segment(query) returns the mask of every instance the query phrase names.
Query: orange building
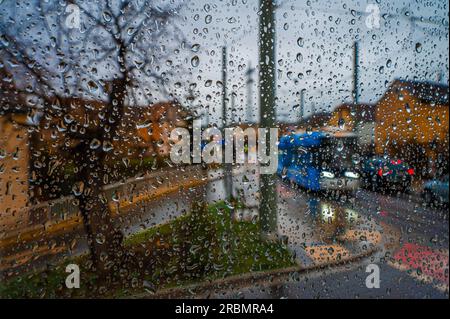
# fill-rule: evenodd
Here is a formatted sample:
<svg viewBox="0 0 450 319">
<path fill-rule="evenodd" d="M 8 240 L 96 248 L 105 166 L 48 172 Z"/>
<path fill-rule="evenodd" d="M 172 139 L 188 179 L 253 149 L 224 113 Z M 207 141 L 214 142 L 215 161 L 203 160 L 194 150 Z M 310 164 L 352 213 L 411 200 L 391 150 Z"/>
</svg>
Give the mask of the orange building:
<svg viewBox="0 0 450 319">
<path fill-rule="evenodd" d="M 75 133 L 69 138 L 66 131 L 80 132 L 80 139 L 83 132 L 94 131 L 100 123 L 102 112 L 106 106 L 103 101 L 92 101 L 75 98 L 59 98 L 52 101 L 53 109 L 61 111 L 51 116 L 43 116 L 24 106 L 13 103 L 18 98 L 17 94 L 6 95 L 4 90 L 0 102 L 0 225 L 10 225 L 29 219 L 18 216 L 26 213 L 25 208 L 42 200 L 55 199 L 71 190 L 70 176 L 71 162 L 67 161 L 69 153 L 76 148 L 80 141 Z M 140 157 L 165 157 L 169 155 L 170 148 L 169 139 L 171 130 L 176 127 L 190 127 L 190 112 L 177 103 L 166 102 L 144 107 L 126 107 L 118 131 L 118 138 L 113 143 L 112 159 L 119 160 L 125 158 L 134 159 Z"/>
<path fill-rule="evenodd" d="M 376 108 L 375 147 L 375 153 L 401 157 L 420 170 L 420 175 L 424 176 L 438 174 L 437 169 L 443 169 L 448 163 L 449 119 L 449 90 L 448 86 L 435 83 L 395 80 L 390 86 L 384 95 L 379 101 Z"/>
<path fill-rule="evenodd" d="M 336 128 L 345 131 L 354 132 L 358 138 L 358 143 L 362 152 L 367 155 L 373 154 L 374 150 L 375 110 L 377 106 L 370 104 L 342 104 L 333 111 L 327 124 L 330 128 Z"/>
<path fill-rule="evenodd" d="M 161 102 L 148 107 L 146 107 L 144 112 L 135 113 L 135 117 L 133 119 L 137 125 L 138 129 L 137 134 L 143 141 L 152 147 L 153 155 L 155 156 L 164 157 L 169 156 L 170 148 L 170 136 L 173 129 L 177 127 L 189 128 L 192 118 L 191 113 L 177 102 Z"/>
<path fill-rule="evenodd" d="M 30 152 L 30 139 L 29 131 L 32 118 L 27 115 L 23 95 L 19 94 L 14 84 L 12 75 L 3 68 L 0 68 L 0 235 L 6 230 L 22 227 L 27 221 L 27 213 L 26 208 L 29 204 Z"/>
<path fill-rule="evenodd" d="M 357 130 L 359 126 L 362 126 L 367 123 L 372 123 L 374 120 L 374 116 L 375 106 L 370 104 L 341 104 L 333 111 L 328 121 L 327 122 L 328 126 L 334 127 L 338 127 L 344 130 L 351 131 Z"/>
<path fill-rule="evenodd" d="M 0 233 L 6 229 L 12 229 L 24 226 L 20 224 L 25 222 L 27 213 L 26 208 L 29 203 L 29 179 L 30 175 L 29 164 L 30 155 L 29 150 L 29 140 L 28 127 L 26 121 L 26 115 L 10 113 L 0 116 L 0 216 Z"/>
<path fill-rule="evenodd" d="M 114 157 L 135 157 L 139 154 L 146 156 L 168 156 L 169 138 L 172 129 L 176 127 L 188 127 L 189 118 L 191 118 L 190 112 L 175 102 L 161 102 L 150 106 L 127 106 L 124 111 L 121 123 L 118 128 L 118 139 L 113 142 Z M 51 117 L 43 117 L 39 124 L 39 128 L 34 141 L 34 148 L 47 154 L 59 154 L 64 145 L 68 148 L 74 148 L 78 142 L 76 138 L 67 139 L 66 130 L 82 130 L 86 132 L 96 130 L 100 123 L 102 114 L 106 108 L 106 102 L 94 100 L 87 100 L 76 98 L 56 98 L 53 103 L 57 109 L 64 109 L 64 112 Z"/>
</svg>

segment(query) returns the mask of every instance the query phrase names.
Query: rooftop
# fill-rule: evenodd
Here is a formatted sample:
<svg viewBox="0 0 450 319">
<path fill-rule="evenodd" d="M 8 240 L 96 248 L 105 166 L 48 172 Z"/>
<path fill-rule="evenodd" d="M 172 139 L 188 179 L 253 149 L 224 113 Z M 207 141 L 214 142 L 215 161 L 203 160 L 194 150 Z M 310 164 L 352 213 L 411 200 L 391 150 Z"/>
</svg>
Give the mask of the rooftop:
<svg viewBox="0 0 450 319">
<path fill-rule="evenodd" d="M 397 79 L 392 83 L 390 88 L 397 88 L 401 87 L 404 89 L 408 90 L 409 93 L 417 97 L 421 100 L 428 103 L 434 103 L 444 105 L 449 105 L 449 86 L 445 84 L 433 82 L 422 81 L 413 81 L 407 80 Z"/>
</svg>

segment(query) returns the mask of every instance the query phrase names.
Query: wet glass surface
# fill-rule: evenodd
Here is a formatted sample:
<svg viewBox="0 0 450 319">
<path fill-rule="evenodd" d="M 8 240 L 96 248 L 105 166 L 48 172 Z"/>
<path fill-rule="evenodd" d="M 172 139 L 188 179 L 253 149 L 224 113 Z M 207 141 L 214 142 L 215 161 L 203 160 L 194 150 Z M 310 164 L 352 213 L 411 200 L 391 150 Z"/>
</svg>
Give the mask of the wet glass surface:
<svg viewBox="0 0 450 319">
<path fill-rule="evenodd" d="M 448 298 L 449 101 L 448 74 L 448 2 L 432 2 L 391 1 L 386 2 L 233 0 L 227 1 L 36 1 L 0 1 L 0 298 L 161 298 Z"/>
</svg>

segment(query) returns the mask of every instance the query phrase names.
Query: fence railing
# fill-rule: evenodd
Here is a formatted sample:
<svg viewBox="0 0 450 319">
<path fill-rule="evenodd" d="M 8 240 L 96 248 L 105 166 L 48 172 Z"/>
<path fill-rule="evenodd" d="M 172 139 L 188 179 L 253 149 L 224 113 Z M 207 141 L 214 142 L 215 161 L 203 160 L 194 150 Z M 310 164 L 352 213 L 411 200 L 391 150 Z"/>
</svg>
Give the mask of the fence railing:
<svg viewBox="0 0 450 319">
<path fill-rule="evenodd" d="M 104 193 L 111 209 L 114 213 L 122 202 L 133 202 L 133 198 L 146 198 L 146 195 L 153 193 L 160 187 L 167 186 L 182 179 L 199 178 L 205 178 L 204 173 L 199 166 L 188 166 L 183 168 L 163 170 L 140 177 L 130 178 L 125 181 L 108 185 L 104 187 Z M 46 226 L 58 223 L 68 219 L 81 217 L 78 206 L 78 201 L 75 196 L 71 195 L 53 200 L 37 204 L 26 209 L 28 217 L 26 221 L 21 224 L 27 227 L 42 226 Z"/>
</svg>

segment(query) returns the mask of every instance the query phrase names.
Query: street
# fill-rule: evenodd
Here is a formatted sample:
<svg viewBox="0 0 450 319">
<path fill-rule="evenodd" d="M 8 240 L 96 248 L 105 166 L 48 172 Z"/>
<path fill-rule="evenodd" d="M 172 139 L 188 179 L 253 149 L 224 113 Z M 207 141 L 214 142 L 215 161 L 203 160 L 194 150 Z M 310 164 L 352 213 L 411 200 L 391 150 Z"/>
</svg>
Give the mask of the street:
<svg viewBox="0 0 450 319">
<path fill-rule="evenodd" d="M 274 279 L 275 283 L 267 283 L 259 287 L 241 287 L 233 291 L 220 292 L 208 295 L 208 297 L 229 298 L 448 298 L 449 273 L 449 236 L 448 211 L 444 208 L 436 209 L 425 206 L 416 194 L 387 195 L 359 189 L 355 197 L 344 202 L 326 199 L 326 196 L 315 194 L 311 195 L 280 180 L 278 184 L 279 202 L 278 223 L 279 233 L 287 236 L 290 248 L 296 252 L 298 261 L 306 266 L 324 264 L 324 258 L 331 259 L 338 253 L 352 255 L 356 255 L 368 249 L 365 245 L 374 245 L 378 247 L 378 251 L 367 258 L 351 261 L 344 266 L 328 267 L 292 277 Z M 377 264 L 380 270 L 380 288 L 367 289 L 365 282 L 368 275 L 365 268 L 369 264 Z M 310 254 L 310 247 L 321 247 L 325 254 Z M 357 227 L 357 239 L 350 236 Z M 335 207 L 335 212 L 330 212 L 330 207 Z"/>
<path fill-rule="evenodd" d="M 276 278 L 271 282 L 249 287 L 240 287 L 226 291 L 209 292 L 199 297 L 221 298 L 381 298 L 448 298 L 448 212 L 444 210 L 435 210 L 421 207 L 420 203 L 397 197 L 392 197 L 363 190 L 359 190 L 353 204 L 354 210 L 372 221 L 381 228 L 382 240 L 381 250 L 369 257 L 340 266 L 326 268 L 299 274 Z M 320 197 L 309 196 L 280 183 L 279 188 L 291 203 L 296 203 L 297 207 L 291 206 L 289 212 L 298 218 L 308 211 L 300 208 L 306 205 L 307 200 L 320 201 Z M 380 288 L 367 288 L 365 283 L 368 274 L 365 267 L 370 264 L 377 264 L 380 270 Z M 399 264 L 400 259 L 403 263 Z"/>
</svg>

